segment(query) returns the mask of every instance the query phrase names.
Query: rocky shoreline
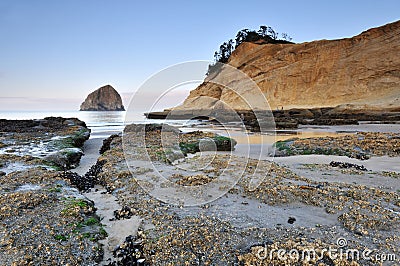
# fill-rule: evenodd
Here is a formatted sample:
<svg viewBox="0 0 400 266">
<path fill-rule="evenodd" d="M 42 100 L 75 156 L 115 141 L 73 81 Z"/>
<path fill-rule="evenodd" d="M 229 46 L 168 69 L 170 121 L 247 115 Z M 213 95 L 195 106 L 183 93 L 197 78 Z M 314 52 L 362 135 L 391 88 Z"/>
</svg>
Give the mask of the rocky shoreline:
<svg viewBox="0 0 400 266">
<path fill-rule="evenodd" d="M 100 156 L 99 161 L 104 163 L 102 172 L 98 177 L 130 212 L 143 218 L 143 223 L 138 233 L 146 261 L 153 265 L 185 265 L 185 263 L 211 265 L 287 265 L 291 260 L 282 261 L 275 256 L 260 259 L 257 255 L 260 249 L 266 247 L 270 249 L 313 248 L 317 250 L 334 246 L 338 238 L 343 237 L 348 240 L 348 248 L 363 250 L 369 248 L 381 253 L 392 254 L 398 251 L 399 236 L 391 232 L 398 230 L 399 210 L 399 181 L 385 173 L 368 171 L 357 165 L 334 162 L 330 165 L 300 165 L 294 168 L 265 161 L 249 160 L 245 165 L 244 174 L 237 184 L 224 196 L 215 201 L 195 207 L 181 207 L 161 202 L 148 195 L 141 184 L 142 176 L 157 177 L 152 169 L 137 168 L 132 174 L 126 166 L 122 148 L 123 142 L 122 137 L 114 137 L 109 142 L 110 148 Z M 222 170 L 229 164 L 232 168 L 230 172 L 233 176 L 239 174 L 243 158 L 225 154 L 209 155 L 205 154 L 186 159 L 181 163 L 189 165 L 188 169 L 196 169 L 205 162 L 211 162 L 210 166 L 194 173 L 181 170 L 180 164 L 172 165 L 158 157 L 153 158 L 163 164 L 162 172 L 175 173 L 168 177 L 171 181 L 190 186 L 206 183 L 220 175 Z M 357 261 L 347 258 L 334 259 L 324 256 L 318 260 L 304 261 L 298 265 L 379 265 L 378 261 L 361 260 Z M 372 180 L 376 178 L 388 178 L 393 181 L 393 187 L 375 187 L 373 180 L 366 185 L 357 185 L 351 181 L 355 175 Z M 256 190 L 250 191 L 248 185 L 249 179 L 257 167 L 268 175 Z M 335 175 L 341 175 L 346 182 L 336 182 Z M 317 179 L 321 175 L 328 177 L 323 181 Z M 148 146 L 148 152 L 152 153 L 154 146 Z M 135 142 L 135 138 L 129 138 L 130 143 Z M 136 159 L 141 160 L 139 152 Z"/>
<path fill-rule="evenodd" d="M 336 137 L 325 137 L 301 139 L 295 138 L 283 141 L 278 141 L 275 145 L 277 149 L 275 151 L 275 156 L 305 155 L 310 154 L 315 154 L 336 155 L 345 156 L 362 160 L 366 160 L 373 156 L 388 156 L 395 157 L 400 156 L 400 133 L 394 133 L 364 132 L 360 132 L 353 135 L 340 136 Z"/>
<path fill-rule="evenodd" d="M 90 132 L 85 123 L 74 118 L 69 119 L 49 117 L 44 119 L 36 120 L 0 120 L 1 129 L 0 136 L 1 145 L 0 154 L 1 161 L 0 169 L 4 174 L 0 178 L 1 187 L 0 192 L 0 265 L 96 265 L 102 258 L 102 248 L 96 241 L 105 237 L 106 233 L 99 220 L 93 202 L 88 200 L 62 175 L 64 171 L 77 165 L 83 153 L 82 146 L 85 140 L 89 138 Z"/>
<path fill-rule="evenodd" d="M 48 117 L 43 119 L 33 120 L 0 120 L 0 158 L 2 159 L 3 171 L 7 173 L 15 162 L 19 162 L 21 168 L 27 165 L 38 164 L 52 168 L 63 169 L 70 169 L 75 167 L 79 163 L 80 159 L 83 154 L 82 147 L 84 143 L 90 136 L 90 132 L 85 123 L 75 118 Z"/>
<path fill-rule="evenodd" d="M 76 119 L 49 118 L 36 122 L 0 121 L 9 128 L 1 132 L 2 156 L 8 160 L 0 166 L 5 175 L 1 176 L 0 204 L 0 265 L 118 265 L 381 265 L 376 256 L 370 259 L 342 257 L 332 258 L 326 255 L 306 261 L 287 257 L 283 260 L 274 253 L 270 256 L 259 256 L 263 252 L 280 249 L 289 250 L 336 248 L 339 237 L 346 240 L 346 249 L 372 250 L 373 254 L 398 254 L 399 249 L 400 181 L 398 172 L 368 170 L 360 163 L 346 163 L 346 158 L 326 164 L 315 163 L 299 164 L 285 164 L 233 156 L 228 152 L 236 145 L 234 140 L 203 132 L 183 133 L 168 125 L 131 125 L 126 128 L 123 135 L 113 135 L 104 141 L 96 164 L 86 174 L 81 175 L 68 171 L 66 165 L 74 166 L 72 162 L 62 166 L 47 162 L 55 140 L 72 138 L 75 148 L 81 147 L 88 134 L 81 134 L 86 126 Z M 399 134 L 373 133 L 358 133 L 362 135 L 288 141 L 277 145 L 278 150 L 303 151 L 307 149 L 314 154 L 319 146 L 339 150 L 348 147 L 361 147 L 363 151 L 369 151 L 368 157 L 387 155 L 398 158 Z M 115 197 L 122 208 L 114 210 L 114 220 L 124 220 L 139 217 L 140 225 L 136 235 L 119 235 L 122 240 L 114 250 L 114 259 L 102 262 L 103 252 L 102 242 L 109 230 L 95 209 L 100 207 L 86 197 L 84 192 L 96 189 L 99 184 Z M 160 201 L 148 193 L 160 183 L 160 173 L 170 183 L 195 189 L 212 182 L 225 189 L 224 173 L 237 180 L 221 198 L 200 205 L 187 207 Z M 263 174 L 260 185 L 250 190 L 250 180 L 259 173 Z M 22 168 L 9 168 L 13 161 L 21 162 Z M 36 158 L 31 149 L 21 149 L 33 145 L 39 153 Z M 158 171 L 142 163 L 148 160 Z M 14 154 L 4 154 L 6 150 L 14 150 Z M 289 152 L 285 156 L 303 153 Z M 41 132 L 34 127 L 45 127 Z M 172 139 L 178 142 L 169 143 Z"/>
<path fill-rule="evenodd" d="M 277 129 L 294 129 L 301 125 L 357 125 L 359 121 L 367 121 L 385 123 L 397 123 L 400 119 L 400 110 L 397 108 L 380 109 L 376 110 L 370 109 L 355 109 L 340 106 L 334 107 L 302 109 L 298 108 L 283 110 L 265 110 L 263 116 L 273 117 L 275 125 Z M 178 120 L 195 119 L 200 119 L 213 121 L 215 117 L 225 120 L 222 122 L 236 121 L 238 117 L 233 117 L 231 113 L 225 114 L 220 110 L 174 110 L 172 113 L 169 109 L 159 112 L 155 112 L 145 113 L 145 116 L 150 119 L 174 119 Z M 238 116 L 242 118 L 243 122 L 249 130 L 257 132 L 260 128 L 256 116 L 253 111 L 243 110 L 236 110 Z"/>
</svg>

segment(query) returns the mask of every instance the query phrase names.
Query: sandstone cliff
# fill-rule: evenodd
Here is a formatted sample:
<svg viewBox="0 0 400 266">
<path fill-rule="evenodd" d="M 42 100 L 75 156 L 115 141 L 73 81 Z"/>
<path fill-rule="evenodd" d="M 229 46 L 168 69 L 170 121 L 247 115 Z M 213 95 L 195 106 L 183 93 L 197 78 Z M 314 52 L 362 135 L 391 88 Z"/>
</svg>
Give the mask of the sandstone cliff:
<svg viewBox="0 0 400 266">
<path fill-rule="evenodd" d="M 400 20 L 380 27 L 371 29 L 351 38 L 336 40 L 323 40 L 297 44 L 266 44 L 242 43 L 233 53 L 229 59 L 228 64 L 241 70 L 254 80 L 267 98 L 272 109 L 331 107 L 342 105 L 342 108 L 350 108 L 361 109 L 366 108 L 400 110 Z M 225 80 L 226 85 L 240 82 L 230 75 L 225 75 L 227 70 L 224 66 L 217 75 L 207 77 L 201 85 L 191 92 L 189 96 L 182 105 L 176 109 L 180 110 L 213 108 L 217 104 L 212 98 L 221 100 L 229 104 L 232 108 L 245 110 L 250 108 L 235 93 L 212 83 L 214 79 Z"/>
<path fill-rule="evenodd" d="M 111 85 L 107 85 L 100 88 L 89 94 L 84 102 L 80 105 L 80 111 L 125 111 L 122 101 L 121 97 L 115 89 Z"/>
</svg>

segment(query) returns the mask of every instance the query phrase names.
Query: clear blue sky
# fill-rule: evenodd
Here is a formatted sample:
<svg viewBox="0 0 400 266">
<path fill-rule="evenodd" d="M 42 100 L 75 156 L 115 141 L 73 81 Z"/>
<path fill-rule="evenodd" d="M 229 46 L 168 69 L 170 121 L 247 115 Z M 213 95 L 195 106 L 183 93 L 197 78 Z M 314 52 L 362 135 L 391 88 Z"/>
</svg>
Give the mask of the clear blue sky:
<svg viewBox="0 0 400 266">
<path fill-rule="evenodd" d="M 131 93 L 152 74 L 170 65 L 185 61 L 196 60 L 212 60 L 213 53 L 223 41 L 234 37 L 237 31 L 244 28 L 257 28 L 261 25 L 272 26 L 276 31 L 288 33 L 296 43 L 321 39 L 333 39 L 353 36 L 369 28 L 379 26 L 400 19 L 400 0 L 310 1 L 253 1 L 249 0 L 235 1 L 133 1 L 71 0 L 60 1 L 50 0 L 0 0 L 0 99 L 0 110 L 9 108 L 10 102 L 19 101 L 19 97 L 34 98 L 53 98 L 64 99 L 65 106 L 75 109 L 89 92 L 104 84 L 111 84 L 121 93 Z M 47 99 L 40 99 L 45 103 Z"/>
</svg>

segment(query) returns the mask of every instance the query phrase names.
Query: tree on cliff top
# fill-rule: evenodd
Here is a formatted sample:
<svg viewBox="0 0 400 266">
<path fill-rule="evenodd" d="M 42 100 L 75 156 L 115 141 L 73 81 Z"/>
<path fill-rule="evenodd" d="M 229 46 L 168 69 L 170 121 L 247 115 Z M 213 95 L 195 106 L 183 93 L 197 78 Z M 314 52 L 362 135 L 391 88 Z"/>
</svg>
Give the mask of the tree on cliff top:
<svg viewBox="0 0 400 266">
<path fill-rule="evenodd" d="M 215 63 L 210 65 L 206 74 L 207 75 L 219 71 L 221 64 L 217 63 L 227 63 L 229 58 L 234 50 L 243 42 L 249 42 L 261 44 L 267 44 L 265 43 L 276 44 L 282 44 L 291 43 L 292 38 L 286 33 L 281 33 L 281 39 L 279 39 L 279 34 L 274 30 L 271 27 L 262 25 L 258 31 L 246 29 L 240 30 L 237 34 L 235 40 L 230 39 L 230 40 L 221 44 L 219 50 L 214 53 L 214 57 Z"/>
</svg>

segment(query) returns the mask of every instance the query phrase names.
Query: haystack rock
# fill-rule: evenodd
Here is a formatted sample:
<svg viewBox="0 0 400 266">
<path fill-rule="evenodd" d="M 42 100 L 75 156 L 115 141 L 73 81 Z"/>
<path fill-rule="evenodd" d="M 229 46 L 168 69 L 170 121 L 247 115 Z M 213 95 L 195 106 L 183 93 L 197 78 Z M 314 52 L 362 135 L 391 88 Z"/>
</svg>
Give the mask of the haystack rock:
<svg viewBox="0 0 400 266">
<path fill-rule="evenodd" d="M 354 37 L 336 40 L 324 40 L 295 44 L 259 44 L 246 42 L 239 45 L 229 58 L 228 64 L 241 70 L 254 80 L 268 100 L 270 106 L 273 110 L 277 109 L 335 107 L 340 106 L 340 108 L 400 110 L 400 20 L 380 27 L 368 30 Z M 203 83 L 193 90 L 183 104 L 175 109 L 183 111 L 208 108 L 216 108 L 217 100 L 223 101 L 238 111 L 251 109 L 241 100 L 240 96 L 225 88 L 212 83 L 214 79 L 220 80 L 225 84 L 232 84 L 239 81 L 227 73 L 227 69 L 223 67 L 217 74 L 208 76 Z"/>
<path fill-rule="evenodd" d="M 89 94 L 84 102 L 80 105 L 80 111 L 125 111 L 122 101 L 121 97 L 117 91 L 110 85 L 107 85 L 100 88 Z"/>
</svg>

